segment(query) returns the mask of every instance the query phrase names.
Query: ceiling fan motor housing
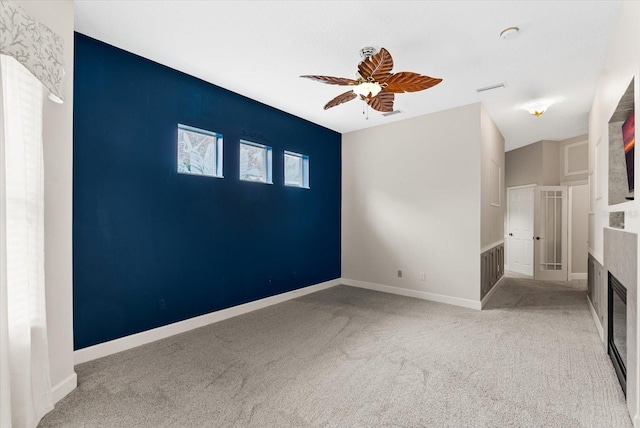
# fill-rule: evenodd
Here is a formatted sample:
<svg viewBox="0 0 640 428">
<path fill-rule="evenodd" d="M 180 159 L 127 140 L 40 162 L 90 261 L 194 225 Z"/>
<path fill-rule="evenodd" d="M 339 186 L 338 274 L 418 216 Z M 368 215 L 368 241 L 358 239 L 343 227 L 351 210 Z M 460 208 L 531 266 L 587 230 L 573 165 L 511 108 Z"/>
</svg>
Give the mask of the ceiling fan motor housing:
<svg viewBox="0 0 640 428">
<path fill-rule="evenodd" d="M 365 61 L 368 57 L 369 58 L 377 53 L 377 49 L 373 47 L 365 47 L 360 50 L 360 55 Z"/>
</svg>

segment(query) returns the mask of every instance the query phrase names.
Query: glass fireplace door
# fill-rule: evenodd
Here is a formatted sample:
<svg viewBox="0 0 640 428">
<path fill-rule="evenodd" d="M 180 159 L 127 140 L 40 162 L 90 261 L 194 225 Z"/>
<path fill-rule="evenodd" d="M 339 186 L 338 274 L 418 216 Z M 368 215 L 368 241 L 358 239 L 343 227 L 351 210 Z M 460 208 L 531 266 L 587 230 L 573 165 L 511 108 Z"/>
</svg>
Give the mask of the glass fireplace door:
<svg viewBox="0 0 640 428">
<path fill-rule="evenodd" d="M 608 351 L 611 359 L 624 392 L 626 393 L 626 375 L 627 353 L 627 321 L 626 288 L 609 272 L 608 277 L 609 286 L 608 289 L 608 307 L 609 311 L 608 320 Z"/>
</svg>

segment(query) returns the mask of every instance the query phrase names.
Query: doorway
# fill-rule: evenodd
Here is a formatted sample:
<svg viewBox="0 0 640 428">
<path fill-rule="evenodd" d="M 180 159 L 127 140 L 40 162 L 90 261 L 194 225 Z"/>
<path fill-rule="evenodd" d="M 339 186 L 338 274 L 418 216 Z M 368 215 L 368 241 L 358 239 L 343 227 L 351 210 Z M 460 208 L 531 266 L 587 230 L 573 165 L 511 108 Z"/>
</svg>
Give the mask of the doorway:
<svg viewBox="0 0 640 428">
<path fill-rule="evenodd" d="M 537 186 L 535 190 L 534 253 L 534 279 L 539 280 L 568 281 L 568 270 L 567 261 L 568 257 L 567 234 L 567 186 Z"/>
<path fill-rule="evenodd" d="M 534 184 L 530 185 L 511 187 L 507 189 L 507 270 L 539 280 L 568 281 L 568 247 L 567 243 L 568 215 L 568 191 L 566 186 L 538 186 Z"/>
<path fill-rule="evenodd" d="M 534 273 L 533 267 L 534 259 L 534 197 L 536 184 L 512 187 L 507 189 L 507 229 L 508 233 L 507 242 L 507 260 L 508 270 L 517 273 L 533 277 Z"/>
</svg>

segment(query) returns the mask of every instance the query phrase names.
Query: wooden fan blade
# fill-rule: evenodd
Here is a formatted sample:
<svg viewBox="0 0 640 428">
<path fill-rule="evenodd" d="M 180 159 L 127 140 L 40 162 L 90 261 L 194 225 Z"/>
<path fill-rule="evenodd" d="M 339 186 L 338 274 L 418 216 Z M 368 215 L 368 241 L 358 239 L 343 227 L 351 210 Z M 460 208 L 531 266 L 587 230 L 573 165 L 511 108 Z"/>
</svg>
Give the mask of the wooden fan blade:
<svg viewBox="0 0 640 428">
<path fill-rule="evenodd" d="M 344 93 L 340 95 L 339 95 L 327 103 L 324 107 L 325 110 L 347 102 L 353 100 L 357 95 L 352 91 L 348 91 Z"/>
<path fill-rule="evenodd" d="M 370 78 L 377 82 L 386 79 L 390 74 L 393 67 L 393 60 L 389 52 L 385 48 L 381 48 L 379 52 L 369 58 L 367 58 L 358 65 L 358 70 L 363 79 L 369 80 Z"/>
<path fill-rule="evenodd" d="M 390 75 L 383 83 L 387 83 L 385 87 L 383 84 L 383 91 L 395 93 L 414 92 L 424 90 L 434 86 L 440 83 L 442 79 L 426 76 L 411 72 L 401 72 Z"/>
<path fill-rule="evenodd" d="M 330 76 L 310 75 L 303 75 L 302 78 L 306 78 L 317 81 L 322 83 L 336 85 L 358 85 L 359 82 L 356 80 L 346 78 L 334 77 Z"/>
<path fill-rule="evenodd" d="M 377 96 L 370 98 L 365 98 L 365 100 L 370 107 L 378 111 L 383 112 L 389 112 L 393 111 L 394 94 L 389 92 L 380 92 Z"/>
</svg>

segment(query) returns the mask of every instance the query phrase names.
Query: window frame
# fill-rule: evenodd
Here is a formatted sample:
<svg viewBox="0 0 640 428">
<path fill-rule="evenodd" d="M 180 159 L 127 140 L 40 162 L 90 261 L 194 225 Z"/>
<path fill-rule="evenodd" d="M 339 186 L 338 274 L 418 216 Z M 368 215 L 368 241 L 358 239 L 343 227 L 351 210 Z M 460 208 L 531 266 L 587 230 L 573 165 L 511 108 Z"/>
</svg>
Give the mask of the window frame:
<svg viewBox="0 0 640 428">
<path fill-rule="evenodd" d="M 273 147 L 247 140 L 241 139 L 238 146 L 238 174 L 240 181 L 264 184 L 273 184 L 272 175 L 272 148 Z M 264 150 L 264 159 L 265 167 L 264 180 L 257 180 L 247 179 L 242 177 L 241 162 L 241 155 L 240 155 L 243 145 L 252 147 Z"/>
<path fill-rule="evenodd" d="M 305 189 L 310 189 L 309 177 L 310 173 L 309 174 L 310 165 L 309 156 L 299 153 L 285 150 L 283 156 L 283 177 L 284 185 L 288 187 L 300 188 Z M 300 160 L 301 174 L 302 183 L 300 185 L 296 184 L 291 184 L 287 182 L 286 171 L 286 156 L 295 157 Z"/>
<path fill-rule="evenodd" d="M 176 129 L 177 130 L 176 137 L 176 166 L 178 174 L 207 177 L 216 178 L 224 178 L 223 169 L 223 152 L 224 138 L 222 133 L 211 131 L 180 123 L 178 123 Z M 178 137 L 180 130 L 208 136 L 215 138 L 215 156 L 214 175 L 210 175 L 202 173 L 187 171 L 181 171 L 178 169 L 179 147 L 178 148 L 179 141 Z"/>
</svg>

